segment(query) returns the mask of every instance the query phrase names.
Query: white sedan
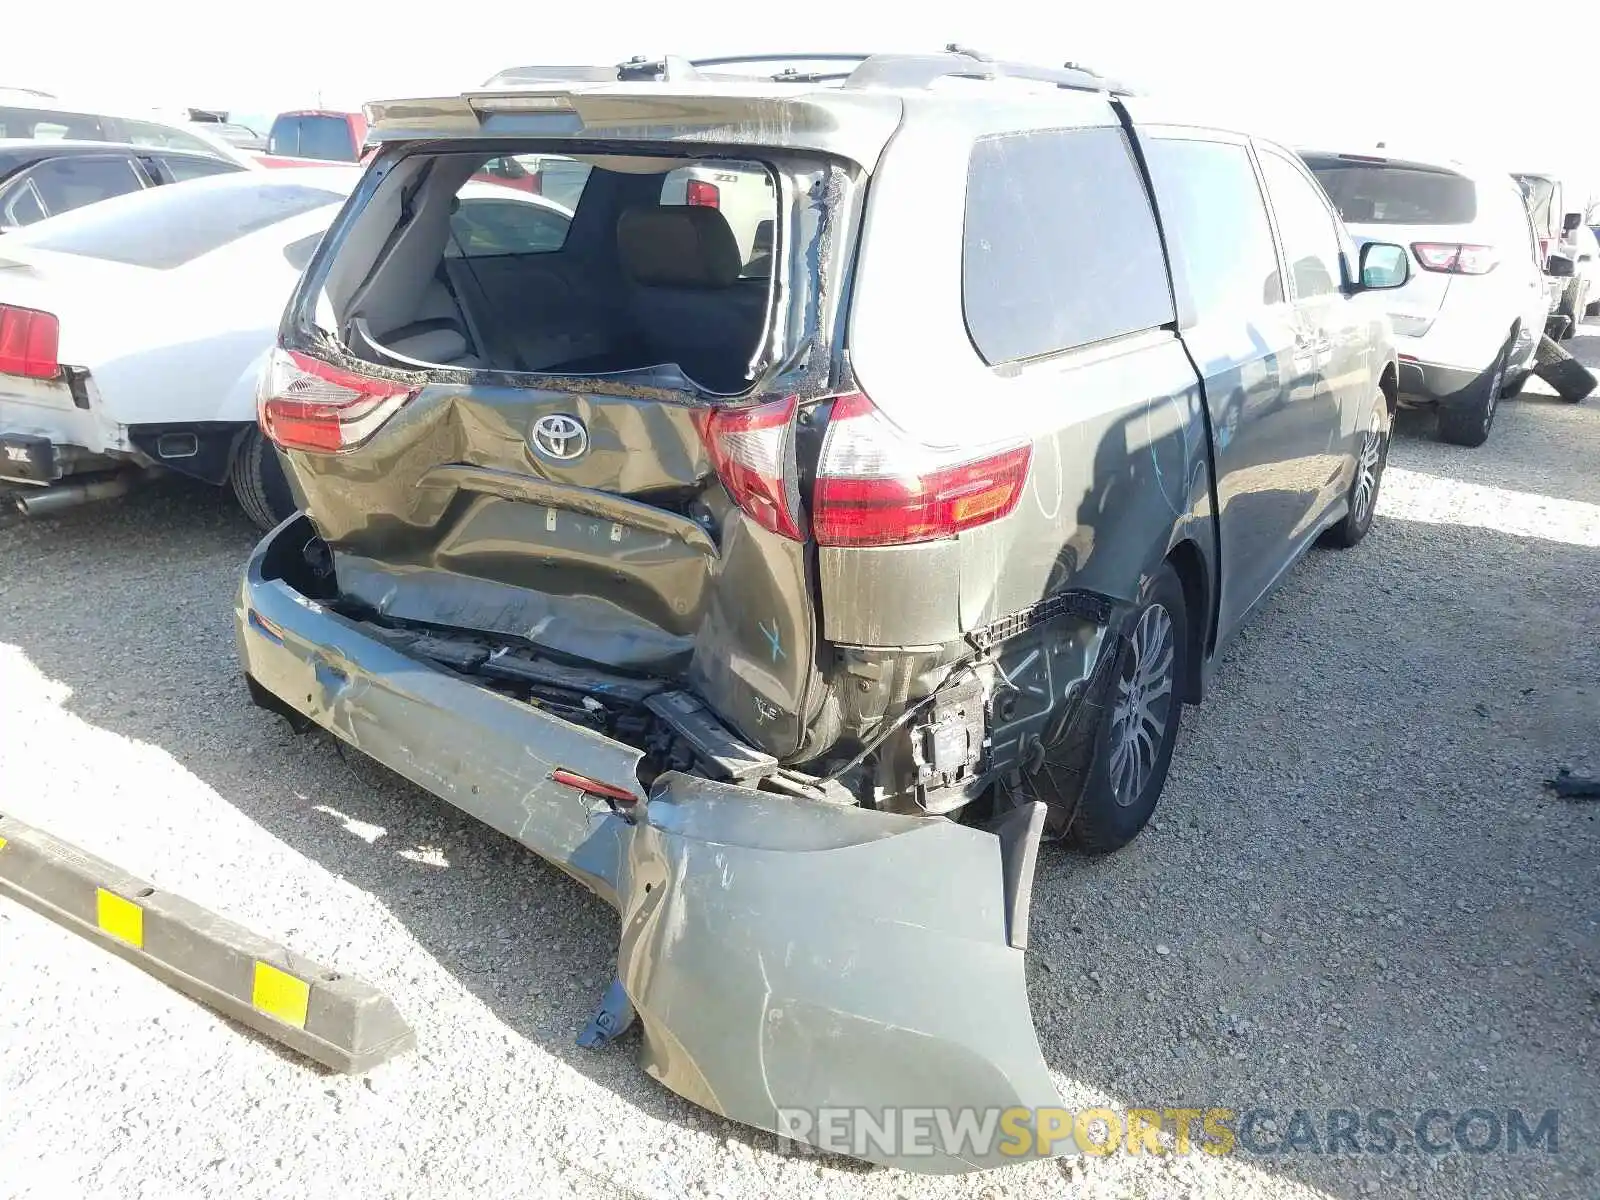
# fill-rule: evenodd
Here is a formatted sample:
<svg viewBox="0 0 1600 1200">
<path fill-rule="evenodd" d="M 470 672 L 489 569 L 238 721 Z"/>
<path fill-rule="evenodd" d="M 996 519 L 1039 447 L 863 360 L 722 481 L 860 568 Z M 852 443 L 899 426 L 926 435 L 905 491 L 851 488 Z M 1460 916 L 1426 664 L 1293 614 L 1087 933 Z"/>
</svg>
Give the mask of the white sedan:
<svg viewBox="0 0 1600 1200">
<path fill-rule="evenodd" d="M 239 172 L 133 193 L 51 218 L 5 237 L 0 247 L 0 487 L 25 514 L 43 512 L 122 492 L 147 468 L 168 468 L 217 485 L 230 484 L 249 517 L 267 529 L 294 510 L 292 495 L 275 453 L 256 425 L 256 387 L 290 293 L 328 226 L 363 173 L 358 167 L 331 167 L 282 172 Z M 527 223 L 542 239 L 571 220 L 571 212 L 545 199 L 496 185 L 468 182 L 453 222 L 464 241 L 478 241 L 506 230 L 508 204 L 527 214 Z"/>
</svg>

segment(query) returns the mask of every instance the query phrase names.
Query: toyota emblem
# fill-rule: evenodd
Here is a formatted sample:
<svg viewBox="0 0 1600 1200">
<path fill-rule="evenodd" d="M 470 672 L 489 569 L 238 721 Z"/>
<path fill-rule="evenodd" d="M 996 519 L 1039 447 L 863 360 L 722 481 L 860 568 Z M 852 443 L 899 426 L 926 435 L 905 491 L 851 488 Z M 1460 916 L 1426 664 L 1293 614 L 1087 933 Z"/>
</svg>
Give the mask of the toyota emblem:
<svg viewBox="0 0 1600 1200">
<path fill-rule="evenodd" d="M 578 418 L 565 414 L 551 414 L 539 418 L 533 425 L 530 441 L 534 450 L 544 457 L 559 461 L 569 461 L 579 458 L 587 451 L 589 439 L 587 429 Z"/>
</svg>

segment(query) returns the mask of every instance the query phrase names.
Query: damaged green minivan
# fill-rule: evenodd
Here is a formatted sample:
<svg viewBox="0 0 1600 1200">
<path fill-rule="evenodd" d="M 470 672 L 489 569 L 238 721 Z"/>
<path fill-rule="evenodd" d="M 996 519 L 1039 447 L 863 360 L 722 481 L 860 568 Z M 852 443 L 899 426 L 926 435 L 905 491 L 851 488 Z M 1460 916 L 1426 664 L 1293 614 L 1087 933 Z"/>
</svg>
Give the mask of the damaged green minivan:
<svg viewBox="0 0 1600 1200">
<path fill-rule="evenodd" d="M 257 703 L 332 734 L 557 864 L 621 912 L 617 976 L 580 1041 L 600 1046 L 638 1021 L 647 1072 L 726 1117 L 783 1133 L 788 1111 L 1035 1108 L 1059 1102 L 1031 1023 L 1022 962 L 1037 845 L 1050 837 L 1109 852 L 1135 837 L 1160 796 L 1184 704 L 1200 700 L 1215 655 L 1294 561 L 1318 539 L 1354 545 L 1371 527 L 1395 403 L 1396 358 L 1377 289 L 1406 281 L 1401 247 L 1351 244 L 1315 180 L 1281 147 L 1160 112 L 1085 70 L 1027 67 L 951 52 L 803 63 L 649 63 L 507 72 L 473 94 L 369 105 L 378 154 L 306 269 L 261 387 L 259 420 L 287 463 L 302 511 L 265 537 L 250 560 L 236 610 L 240 656 Z M 508 188 L 503 210 L 462 218 L 457 196 L 488 159 L 506 154 L 562 165 L 562 212 Z M 918 1171 L 960 1171 L 1006 1160 L 951 1135 L 925 1153 L 873 1143 L 853 1152 Z"/>
</svg>

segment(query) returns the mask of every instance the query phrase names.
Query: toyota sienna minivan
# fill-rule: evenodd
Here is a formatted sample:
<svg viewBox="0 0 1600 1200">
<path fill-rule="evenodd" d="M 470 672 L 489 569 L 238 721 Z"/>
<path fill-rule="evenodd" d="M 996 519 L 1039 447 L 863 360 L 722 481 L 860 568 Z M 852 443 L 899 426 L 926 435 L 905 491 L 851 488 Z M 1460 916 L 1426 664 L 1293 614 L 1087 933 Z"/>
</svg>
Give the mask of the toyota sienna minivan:
<svg viewBox="0 0 1600 1200">
<path fill-rule="evenodd" d="M 290 300 L 260 396 L 260 423 L 283 454 L 304 509 L 265 537 L 248 563 L 236 609 L 241 662 L 257 703 L 330 733 L 550 860 L 620 911 L 617 975 L 581 1040 L 598 1047 L 637 1023 L 647 1071 L 669 1087 L 740 1122 L 818 1142 L 784 1115 L 825 1105 L 872 1114 L 905 1105 L 992 1109 L 1059 1104 L 1028 1014 L 1023 962 L 1035 857 L 1042 837 L 1108 853 L 1134 839 L 1158 803 L 1184 707 L 1202 699 L 1218 656 L 1294 563 L 1318 541 L 1351 547 L 1371 530 L 1401 381 L 1386 309 L 1411 272 L 1407 246 L 1351 242 L 1316 178 L 1289 149 L 1143 101 L 1086 70 L 1001 63 L 956 48 L 942 55 L 875 55 L 826 72 L 760 67 L 739 80 L 680 61 L 534 76 L 469 94 L 369 106 L 376 156 Z M 564 238 L 449 254 L 450 212 L 480 164 L 500 154 L 565 155 L 584 176 Z M 762 181 L 760 269 L 723 212 L 673 186 L 685 168 Z M 844 1150 L 919 1171 L 961 1171 L 1009 1160 L 948 1137 L 920 1156 L 846 1139 Z"/>
</svg>

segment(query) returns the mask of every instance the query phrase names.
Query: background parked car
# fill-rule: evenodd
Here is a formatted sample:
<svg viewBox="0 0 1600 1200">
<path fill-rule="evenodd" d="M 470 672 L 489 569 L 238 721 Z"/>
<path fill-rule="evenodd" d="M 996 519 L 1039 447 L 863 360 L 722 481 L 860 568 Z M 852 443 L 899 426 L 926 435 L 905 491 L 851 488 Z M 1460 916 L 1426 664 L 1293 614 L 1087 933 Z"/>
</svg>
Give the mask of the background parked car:
<svg viewBox="0 0 1600 1200">
<path fill-rule="evenodd" d="M 257 165 L 253 156 L 209 132 L 148 116 L 106 112 L 93 107 L 73 104 L 55 97 L 18 89 L 0 89 L 0 138 L 15 139 L 80 140 L 110 142 L 177 150 L 208 155 L 249 167 Z"/>
<path fill-rule="evenodd" d="M 242 120 L 232 119 L 229 112 L 221 110 L 196 108 L 183 109 L 182 117 L 184 128 L 197 127 L 204 135 L 220 138 L 232 146 L 259 154 L 265 151 L 266 139 Z"/>
<path fill-rule="evenodd" d="M 356 163 L 363 158 L 366 123 L 362 113 L 327 110 L 295 110 L 281 113 L 274 119 L 266 140 L 267 166 L 285 165 L 275 160 L 296 159 L 329 162 Z"/>
<path fill-rule="evenodd" d="M 313 167 L 331 162 L 352 163 L 365 162 L 373 152 L 364 146 L 367 122 L 361 113 L 326 110 L 300 110 L 281 113 L 274 119 L 261 162 L 271 168 Z M 507 156 L 489 160 L 474 179 L 540 195 L 539 156 Z M 569 209 L 576 203 L 576 191 L 566 200 L 555 198 Z"/>
<path fill-rule="evenodd" d="M 1567 318 L 1561 336 L 1570 337 L 1595 301 L 1600 299 L 1600 262 L 1582 234 L 1585 227 L 1583 209 L 1588 206 L 1581 193 L 1555 174 L 1517 172 L 1512 173 L 1522 190 L 1538 238 L 1540 262 L 1545 264 L 1553 314 Z"/>
<path fill-rule="evenodd" d="M 225 121 L 210 122 L 206 121 L 195 121 L 187 124 L 192 127 L 197 127 L 203 132 L 220 138 L 239 149 L 259 154 L 265 152 L 266 138 L 249 127 L 240 123 Z"/>
<path fill-rule="evenodd" d="M 1417 268 L 1405 286 L 1385 297 L 1400 350 L 1401 394 L 1409 402 L 1438 406 L 1441 439 L 1474 447 L 1487 440 L 1499 401 L 1516 393 L 1527 380 L 1549 310 L 1540 249 L 1530 216 L 1515 182 L 1506 172 L 1440 157 L 1301 150 L 1301 154 L 1335 204 L 1349 232 L 1358 243 L 1378 241 L 1406 244 Z"/>
<path fill-rule="evenodd" d="M 150 187 L 245 170 L 242 165 L 206 154 L 93 142 L 0 140 L 0 233 L 14 230 L 90 204 Z"/>
<path fill-rule="evenodd" d="M 95 497 L 106 478 L 125 483 L 129 469 L 159 465 L 213 484 L 230 484 L 245 511 L 265 529 L 293 511 L 292 497 L 276 456 L 255 424 L 257 380 L 293 284 L 360 173 L 355 168 L 326 166 L 317 171 L 237 172 L 109 199 L 0 239 L 0 348 L 27 347 L 28 352 L 0 356 L 0 485 L 29 485 L 20 503 L 40 510 Z M 452 226 L 467 254 L 493 255 L 498 236 L 563 241 L 570 213 L 543 199 L 471 181 Z"/>
<path fill-rule="evenodd" d="M 1555 311 L 1569 320 L 1564 336 L 1570 337 L 1575 334 L 1579 323 L 1587 317 L 1600 314 L 1600 243 L 1593 228 L 1583 223 L 1582 214 L 1575 212 L 1566 215 L 1561 239 L 1553 259 L 1561 258 L 1571 263 L 1571 275 Z"/>
</svg>

